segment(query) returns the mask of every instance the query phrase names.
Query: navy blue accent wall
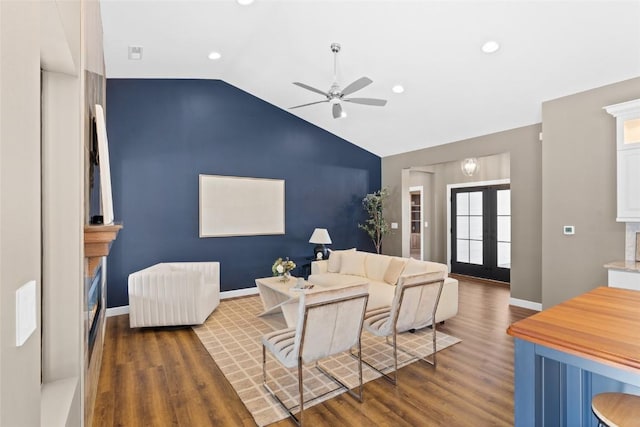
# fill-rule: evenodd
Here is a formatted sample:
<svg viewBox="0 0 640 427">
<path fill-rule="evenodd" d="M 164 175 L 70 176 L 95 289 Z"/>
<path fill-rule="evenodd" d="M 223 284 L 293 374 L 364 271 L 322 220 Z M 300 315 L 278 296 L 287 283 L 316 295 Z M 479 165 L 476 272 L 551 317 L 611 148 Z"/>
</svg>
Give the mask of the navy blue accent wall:
<svg viewBox="0 0 640 427">
<path fill-rule="evenodd" d="M 159 262 L 182 261 L 219 261 L 221 265 L 221 291 L 255 287 L 254 278 L 271 275 L 271 266 L 275 258 L 288 256 L 301 266 L 314 250 L 308 240 L 315 227 L 327 228 L 333 241 L 331 248 L 339 249 L 351 247 L 372 251 L 373 246 L 367 235 L 356 226 L 366 218 L 360 203 L 365 194 L 379 189 L 381 184 L 381 158 L 222 81 L 205 80 L 108 79 L 107 84 L 107 123 L 115 218 L 125 225 L 112 247 L 108 262 L 108 307 L 128 305 L 127 280 L 129 274 Z M 199 174 L 285 179 L 285 235 L 199 238 Z"/>
</svg>

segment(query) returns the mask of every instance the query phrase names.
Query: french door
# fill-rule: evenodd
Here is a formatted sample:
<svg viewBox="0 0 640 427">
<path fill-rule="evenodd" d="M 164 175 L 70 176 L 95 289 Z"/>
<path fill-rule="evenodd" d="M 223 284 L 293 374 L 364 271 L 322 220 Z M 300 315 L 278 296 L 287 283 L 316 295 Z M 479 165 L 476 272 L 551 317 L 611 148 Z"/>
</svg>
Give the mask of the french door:
<svg viewBox="0 0 640 427">
<path fill-rule="evenodd" d="M 509 184 L 476 187 L 456 188 L 451 190 L 451 259 L 451 272 L 456 273 L 506 282 L 510 282 L 511 252 L 511 231 L 510 188 Z"/>
</svg>

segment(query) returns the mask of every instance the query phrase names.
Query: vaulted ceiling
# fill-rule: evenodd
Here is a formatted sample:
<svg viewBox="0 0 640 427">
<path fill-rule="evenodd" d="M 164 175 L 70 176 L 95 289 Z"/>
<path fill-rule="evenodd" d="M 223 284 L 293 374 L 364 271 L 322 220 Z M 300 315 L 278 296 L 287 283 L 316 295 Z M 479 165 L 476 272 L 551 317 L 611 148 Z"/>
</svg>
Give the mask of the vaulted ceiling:
<svg viewBox="0 0 640 427">
<path fill-rule="evenodd" d="M 101 0 L 107 78 L 188 78 L 221 79 L 264 100 L 380 156 L 386 156 L 540 122 L 542 102 L 640 75 L 640 0 L 496 1 L 418 1 L 258 0 L 245 7 L 232 0 L 140 0 Z M 351 96 L 388 99 L 387 106 L 381 107 L 343 103 L 347 117 L 334 120 L 327 102 L 289 111 L 291 106 L 323 100 L 323 96 L 293 85 L 294 80 L 327 91 L 333 82 L 333 55 L 329 49 L 332 42 L 341 43 L 337 78 L 342 87 L 365 75 L 374 82 Z M 496 40 L 501 48 L 493 54 L 482 53 L 481 47 L 488 40 Z M 128 60 L 128 46 L 142 46 L 142 60 Z M 221 53 L 221 59 L 211 60 L 207 57 L 212 50 Z M 406 90 L 397 95 L 390 89 L 400 83 Z"/>
</svg>

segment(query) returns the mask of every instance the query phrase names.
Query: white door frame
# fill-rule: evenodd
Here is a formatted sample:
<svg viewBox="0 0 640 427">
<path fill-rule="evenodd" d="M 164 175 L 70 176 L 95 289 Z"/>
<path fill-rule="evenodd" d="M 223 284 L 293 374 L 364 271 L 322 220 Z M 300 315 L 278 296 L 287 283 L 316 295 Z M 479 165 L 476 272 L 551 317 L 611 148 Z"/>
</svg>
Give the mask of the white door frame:
<svg viewBox="0 0 640 427">
<path fill-rule="evenodd" d="M 423 186 L 409 186 L 409 201 L 411 197 L 411 193 L 415 192 L 419 192 L 420 200 L 420 225 L 419 229 L 420 237 L 420 260 L 424 260 L 424 202 L 423 193 L 424 191 Z M 412 221 L 411 204 L 409 204 L 410 208 L 409 219 L 409 225 Z M 411 231 L 409 226 L 409 243 L 411 240 Z M 410 242 L 409 246 L 412 244 Z"/>
<path fill-rule="evenodd" d="M 501 180 L 496 180 L 472 182 L 459 183 L 447 185 L 446 199 L 447 213 L 446 211 L 447 235 L 447 257 L 446 261 L 449 271 L 451 271 L 451 190 L 455 188 L 473 187 L 490 186 L 495 185 L 510 184 L 510 179 L 499 179 Z"/>
</svg>

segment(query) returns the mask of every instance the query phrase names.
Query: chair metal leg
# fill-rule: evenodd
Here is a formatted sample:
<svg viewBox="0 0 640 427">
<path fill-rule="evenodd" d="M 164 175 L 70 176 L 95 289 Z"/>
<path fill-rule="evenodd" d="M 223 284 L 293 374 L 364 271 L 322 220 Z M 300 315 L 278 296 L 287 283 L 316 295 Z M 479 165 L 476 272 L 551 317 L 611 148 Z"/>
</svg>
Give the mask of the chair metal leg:
<svg viewBox="0 0 640 427">
<path fill-rule="evenodd" d="M 394 376 L 393 381 L 392 381 L 394 385 L 397 385 L 398 374 L 397 373 L 398 369 L 397 352 L 397 332 L 394 328 L 393 337 L 393 347 L 394 367 Z"/>
<path fill-rule="evenodd" d="M 270 388 L 267 382 L 266 367 L 266 349 L 263 343 L 263 386 L 268 393 L 273 397 L 288 414 L 291 419 L 293 420 L 296 425 L 301 426 L 302 424 L 302 384 L 301 365 L 299 365 L 298 372 L 299 383 L 300 397 L 301 406 L 300 407 L 300 420 L 295 416 L 291 410 L 292 408 L 287 407 L 277 394 Z"/>
<path fill-rule="evenodd" d="M 300 410 L 299 415 L 299 426 L 301 427 L 303 426 L 304 412 L 303 386 L 302 358 L 300 356 L 298 359 L 298 377 L 299 399 L 299 406 Z"/>
<path fill-rule="evenodd" d="M 338 379 L 332 374 L 323 368 L 316 361 L 316 368 L 339 385 L 340 387 L 328 391 L 312 398 L 306 401 L 304 400 L 303 379 L 303 363 L 301 359 L 298 362 L 297 372 L 298 376 L 299 404 L 292 407 L 287 407 L 283 400 L 282 401 L 275 391 L 270 388 L 267 382 L 266 365 L 266 349 L 263 344 L 263 386 L 267 392 L 271 395 L 288 414 L 294 423 L 299 426 L 303 427 L 304 411 L 304 404 L 334 392 L 343 388 L 353 397 L 361 403 L 363 402 L 363 379 L 362 370 L 361 343 L 358 341 L 358 349 L 359 361 L 358 365 L 359 375 L 359 394 L 352 391 L 348 386 Z M 299 409 L 299 413 L 297 417 L 292 411 L 297 405 Z"/>
<path fill-rule="evenodd" d="M 385 337 L 385 343 L 393 348 L 394 365 L 381 368 L 374 366 L 363 358 L 362 362 L 379 373 L 392 384 L 397 385 L 398 373 L 397 375 L 398 367 L 397 352 L 398 350 L 416 360 L 420 360 L 435 367 L 436 365 L 436 324 L 433 325 L 432 342 L 433 349 L 432 356 L 432 362 L 425 357 L 417 355 L 397 344 L 397 333 L 394 333 L 390 341 L 389 336 Z M 393 376 L 385 372 L 387 370 L 393 366 Z M 357 356 L 351 352 L 351 353 L 352 358 Z"/>
<path fill-rule="evenodd" d="M 415 354 L 408 350 L 400 346 L 397 346 L 397 349 L 415 359 L 420 360 L 432 366 L 436 367 L 436 354 L 437 354 L 436 350 L 437 346 L 436 347 L 437 335 L 436 337 L 437 329 L 436 325 L 434 322 L 432 329 L 433 330 L 432 335 L 432 345 L 433 351 L 431 356 L 432 360 L 427 359 L 428 356 L 423 357 Z"/>
<path fill-rule="evenodd" d="M 324 368 L 316 361 L 316 367 L 319 371 L 346 390 L 347 393 L 349 394 L 361 403 L 363 402 L 363 384 L 362 365 L 363 361 L 361 355 L 361 343 L 362 342 L 358 341 L 358 354 L 357 356 L 350 352 L 350 354 L 358 360 L 359 382 L 358 388 L 359 392 L 357 394 L 353 391 L 344 383 L 331 373 Z M 333 390 L 329 392 L 336 391 Z"/>
<path fill-rule="evenodd" d="M 394 364 L 384 367 L 380 368 L 375 366 L 364 359 L 365 358 L 360 357 L 361 362 L 368 366 L 372 369 L 376 371 L 388 381 L 397 386 L 397 350 L 396 352 L 397 345 L 396 336 L 394 333 L 392 342 L 389 342 L 389 336 L 385 337 L 385 343 L 393 347 Z M 392 376 L 385 372 L 392 367 L 393 369 L 394 375 Z M 350 351 L 351 356 L 355 358 L 358 357 Z"/>
</svg>

